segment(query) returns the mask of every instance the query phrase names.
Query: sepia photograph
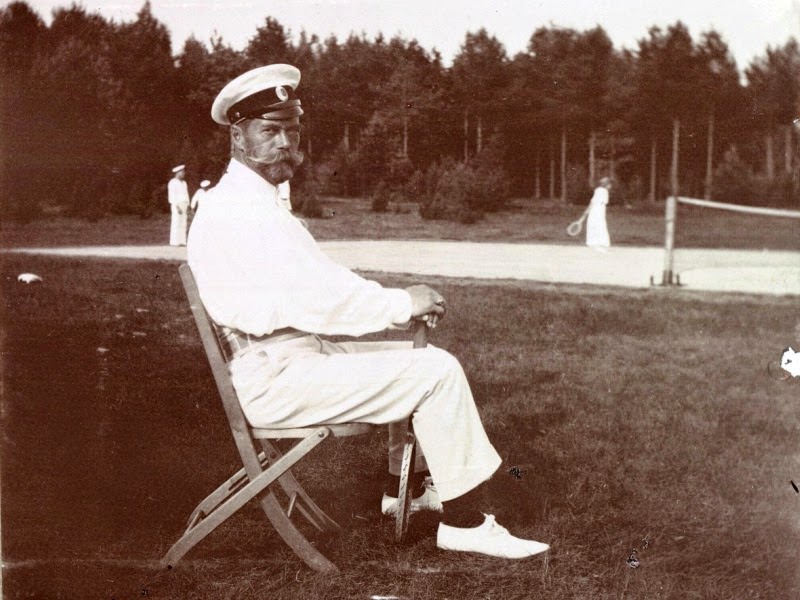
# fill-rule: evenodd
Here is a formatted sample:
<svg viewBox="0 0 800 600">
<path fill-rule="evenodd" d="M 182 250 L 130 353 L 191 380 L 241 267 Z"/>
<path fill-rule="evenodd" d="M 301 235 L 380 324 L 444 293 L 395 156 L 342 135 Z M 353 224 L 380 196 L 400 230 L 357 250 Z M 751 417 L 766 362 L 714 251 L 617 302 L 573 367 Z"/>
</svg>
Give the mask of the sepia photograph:
<svg viewBox="0 0 800 600">
<path fill-rule="evenodd" d="M 0 15 L 0 600 L 789 600 L 800 598 L 800 0 L 495 0 L 283 0 L 5 0 Z"/>
</svg>

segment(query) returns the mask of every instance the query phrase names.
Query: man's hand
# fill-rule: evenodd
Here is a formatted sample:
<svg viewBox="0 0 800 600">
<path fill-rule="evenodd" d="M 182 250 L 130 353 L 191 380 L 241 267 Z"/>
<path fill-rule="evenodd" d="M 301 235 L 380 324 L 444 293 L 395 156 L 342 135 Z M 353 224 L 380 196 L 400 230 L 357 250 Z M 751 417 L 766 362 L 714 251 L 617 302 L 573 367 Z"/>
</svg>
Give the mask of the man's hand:
<svg viewBox="0 0 800 600">
<path fill-rule="evenodd" d="M 423 284 L 409 286 L 406 290 L 410 295 L 412 302 L 412 318 L 422 317 L 430 328 L 434 328 L 439 320 L 444 317 L 446 310 L 444 297 L 433 289 L 428 286 Z"/>
</svg>

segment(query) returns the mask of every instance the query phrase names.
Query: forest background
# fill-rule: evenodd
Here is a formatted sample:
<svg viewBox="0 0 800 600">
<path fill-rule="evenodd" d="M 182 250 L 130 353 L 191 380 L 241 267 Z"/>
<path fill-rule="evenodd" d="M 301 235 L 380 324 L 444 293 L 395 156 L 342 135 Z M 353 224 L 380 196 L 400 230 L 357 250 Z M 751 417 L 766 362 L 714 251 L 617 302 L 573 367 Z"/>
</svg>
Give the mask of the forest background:
<svg viewBox="0 0 800 600">
<path fill-rule="evenodd" d="M 165 186 L 172 166 L 186 163 L 190 192 L 205 178 L 217 182 L 230 156 L 227 131 L 209 118 L 213 98 L 226 82 L 249 68 L 278 61 L 297 65 L 304 74 L 299 91 L 304 107 L 302 148 L 307 160 L 292 188 L 295 207 L 308 216 L 320 216 L 324 196 L 371 198 L 374 211 L 386 211 L 399 202 L 417 202 L 422 217 L 474 222 L 487 212 L 501 210 L 512 196 L 582 204 L 601 175 L 615 179 L 614 201 L 646 208 L 671 193 L 735 203 L 795 207 L 800 203 L 800 48 L 795 38 L 771 47 L 740 70 L 720 33 L 710 29 L 695 40 L 682 22 L 645 31 L 635 50 L 616 49 L 601 25 L 584 31 L 552 26 L 534 29 L 526 51 L 509 57 L 502 43 L 484 29 L 468 33 L 450 68 L 444 66 L 440 54 L 426 51 L 413 39 L 357 36 L 319 38 L 304 31 L 295 37 L 269 15 L 240 52 L 217 36 L 206 43 L 190 37 L 177 57 L 172 54 L 170 32 L 145 2 L 133 22 L 112 22 L 75 4 L 55 10 L 49 27 L 26 2 L 12 2 L 0 12 L 1 137 L 3 146 L 0 183 L 1 217 L 25 221 L 57 214 L 95 220 L 108 214 L 137 214 L 145 218 L 168 209 Z"/>
</svg>

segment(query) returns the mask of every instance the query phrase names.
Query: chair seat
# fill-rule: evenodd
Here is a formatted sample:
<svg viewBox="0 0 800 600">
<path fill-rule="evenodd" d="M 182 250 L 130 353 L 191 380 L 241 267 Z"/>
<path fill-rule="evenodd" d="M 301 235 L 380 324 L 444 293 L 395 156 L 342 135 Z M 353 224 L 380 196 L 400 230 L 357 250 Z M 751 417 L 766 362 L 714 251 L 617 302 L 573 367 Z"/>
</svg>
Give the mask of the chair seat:
<svg viewBox="0 0 800 600">
<path fill-rule="evenodd" d="M 333 424 L 327 425 L 323 424 L 316 426 L 301 428 L 271 429 L 263 428 L 250 428 L 250 432 L 253 438 L 258 439 L 298 439 L 306 437 L 321 429 L 327 429 L 332 437 L 346 437 L 367 434 L 374 430 L 377 426 L 367 423 L 348 423 L 344 424 Z"/>
</svg>

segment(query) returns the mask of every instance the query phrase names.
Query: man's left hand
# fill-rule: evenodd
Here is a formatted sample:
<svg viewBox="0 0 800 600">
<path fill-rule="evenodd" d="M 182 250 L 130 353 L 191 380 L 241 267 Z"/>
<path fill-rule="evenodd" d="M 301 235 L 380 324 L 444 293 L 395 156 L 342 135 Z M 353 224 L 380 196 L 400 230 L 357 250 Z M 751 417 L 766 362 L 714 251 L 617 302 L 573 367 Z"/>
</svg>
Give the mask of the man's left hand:
<svg viewBox="0 0 800 600">
<path fill-rule="evenodd" d="M 418 318 L 425 321 L 429 328 L 435 328 L 439 320 L 444 317 L 446 310 L 446 304 L 443 296 L 431 287 L 423 284 L 419 284 L 406 288 L 411 297 L 412 303 L 412 318 Z"/>
</svg>

